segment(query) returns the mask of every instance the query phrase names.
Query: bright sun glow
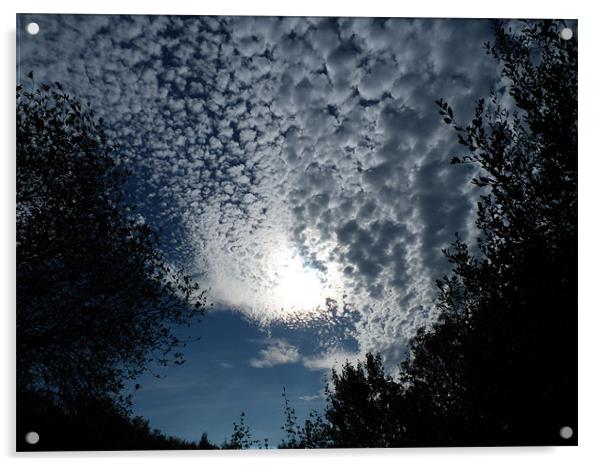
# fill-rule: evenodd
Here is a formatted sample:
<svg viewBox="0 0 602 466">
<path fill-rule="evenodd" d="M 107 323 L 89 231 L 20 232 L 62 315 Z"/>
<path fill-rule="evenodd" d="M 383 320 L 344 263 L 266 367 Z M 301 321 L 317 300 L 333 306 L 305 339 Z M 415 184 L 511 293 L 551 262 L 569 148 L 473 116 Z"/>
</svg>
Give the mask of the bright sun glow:
<svg viewBox="0 0 602 466">
<path fill-rule="evenodd" d="M 285 263 L 281 265 L 281 269 L 278 273 L 277 283 L 274 292 L 276 299 L 281 302 L 283 307 L 293 309 L 310 309 L 323 304 L 322 297 L 323 287 L 318 276 L 317 271 L 304 266 L 299 256 L 293 256 Z"/>
<path fill-rule="evenodd" d="M 259 238 L 248 256 L 248 260 L 241 262 L 238 252 L 225 253 L 221 248 L 210 252 L 209 257 L 216 258 L 216 263 L 201 263 L 195 267 L 212 269 L 212 281 L 203 281 L 204 277 L 199 278 L 202 288 L 211 290 L 210 300 L 221 308 L 241 309 L 250 317 L 263 325 L 275 321 L 285 322 L 289 325 L 302 325 L 329 316 L 327 302 L 328 297 L 342 305 L 345 287 L 345 283 L 338 263 L 331 261 L 327 253 L 329 249 L 321 242 L 322 250 L 315 248 L 312 256 L 317 263 L 308 260 L 293 242 L 289 241 L 284 235 L 273 234 L 266 238 Z"/>
<path fill-rule="evenodd" d="M 329 290 L 326 284 L 326 277 L 316 269 L 304 263 L 302 259 L 298 254 L 287 251 L 281 251 L 273 256 L 270 264 L 273 271 L 273 287 L 271 291 L 271 300 L 286 314 L 293 312 L 306 312 L 315 311 L 319 307 L 323 307 L 326 299 L 329 295 Z"/>
</svg>

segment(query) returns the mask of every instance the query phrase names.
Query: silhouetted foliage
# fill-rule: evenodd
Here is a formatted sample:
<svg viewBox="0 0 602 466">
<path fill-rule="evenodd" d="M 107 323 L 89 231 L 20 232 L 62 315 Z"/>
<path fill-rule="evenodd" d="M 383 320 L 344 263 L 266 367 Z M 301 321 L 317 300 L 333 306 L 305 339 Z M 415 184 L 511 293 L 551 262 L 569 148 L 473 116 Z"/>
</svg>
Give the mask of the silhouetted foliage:
<svg viewBox="0 0 602 466">
<path fill-rule="evenodd" d="M 451 106 L 442 100 L 437 101 L 444 123 L 453 126 L 467 154 L 451 158 L 451 164 L 472 164 L 477 172 L 472 183 L 483 191 L 477 202 L 477 235 L 474 245 L 459 238 L 443 253 L 453 266 L 450 274 L 437 281 L 439 320 L 430 327 L 420 329 L 411 343 L 411 356 L 402 363 L 397 381 L 386 375 L 378 357 L 368 354 L 365 361 L 354 367 L 347 362 L 340 373 L 332 372 L 332 386 L 324 416 L 326 423 L 324 442 L 335 447 L 509 445 L 576 444 L 576 437 L 563 442 L 557 433 L 564 424 L 576 428 L 577 398 L 577 52 L 576 40 L 563 41 L 558 36 L 563 23 L 552 21 L 525 21 L 514 31 L 500 21 L 494 23 L 496 41 L 485 48 L 502 66 L 502 77 L 515 104 L 510 108 L 504 107 L 496 93 L 478 101 L 472 122 L 464 126 L 456 120 Z"/>
<path fill-rule="evenodd" d="M 156 429 L 151 429 L 147 420 L 137 416 L 132 416 L 126 408 L 109 398 L 92 398 L 82 397 L 78 400 L 74 401 L 69 411 L 48 402 L 48 398 L 36 392 L 24 392 L 20 398 L 20 406 L 17 422 L 17 430 L 21 435 L 17 435 L 17 450 L 22 451 L 100 450 L 138 450 L 209 449 L 216 447 L 209 442 L 203 443 L 203 439 L 198 443 L 186 441 L 172 436 L 167 436 Z M 33 431 L 40 433 L 39 443 L 32 445 L 26 444 L 24 432 Z"/>
<path fill-rule="evenodd" d="M 380 357 L 368 353 L 365 361 L 358 363 L 356 367 L 347 362 L 338 374 L 334 369 L 331 376 L 332 388 L 327 389 L 327 407 L 323 416 L 331 427 L 329 434 L 335 447 L 385 447 L 391 445 L 398 434 L 395 423 L 394 411 L 398 391 L 398 387 L 390 376 L 385 375 Z"/>
<path fill-rule="evenodd" d="M 29 396 L 41 397 L 64 411 L 65 416 L 83 416 L 88 402 L 98 403 L 110 399 L 118 405 L 126 400 L 120 395 L 125 381 L 142 373 L 153 361 L 163 365 L 184 363 L 183 354 L 179 349 L 187 343 L 175 335 L 174 326 L 192 323 L 200 317 L 205 309 L 205 296 L 189 277 L 172 268 L 159 251 L 157 237 L 126 200 L 125 183 L 128 173 L 116 160 L 115 151 L 92 112 L 64 92 L 58 83 L 53 87 L 43 85 L 30 91 L 17 87 L 17 219 L 17 380 L 19 399 Z M 27 409 L 19 402 L 19 411 Z"/>
<path fill-rule="evenodd" d="M 237 450 L 255 448 L 268 448 L 268 439 L 264 439 L 263 446 L 260 441 L 252 438 L 249 427 L 245 421 L 245 413 L 241 411 L 239 422 L 233 422 L 233 431 L 229 440 L 224 442 L 221 447 L 223 449 L 232 449 Z"/>
<path fill-rule="evenodd" d="M 576 427 L 577 335 L 577 48 L 575 40 L 564 41 L 558 37 L 562 24 L 551 21 L 525 22 L 517 33 L 508 32 L 499 21 L 495 24 L 496 44 L 486 44 L 487 51 L 503 65 L 502 76 L 509 84 L 509 92 L 516 106 L 514 110 L 505 109 L 494 94 L 488 101 L 479 100 L 472 123 L 464 127 L 457 123 L 449 106 L 441 109 L 458 133 L 460 142 L 468 148 L 468 154 L 460 158 L 460 163 L 474 164 L 479 172 L 472 182 L 484 190 L 477 204 L 478 252 L 471 254 L 469 245 L 458 238 L 445 255 L 453 266 L 453 273 L 438 282 L 441 319 L 432 331 L 420 334 L 413 345 L 414 362 L 405 365 L 409 380 L 426 381 L 440 414 L 456 417 L 447 432 L 441 431 L 441 442 L 461 441 L 494 444 L 527 444 L 558 443 L 558 431 L 564 424 Z"/>
<path fill-rule="evenodd" d="M 219 449 L 219 447 L 211 442 L 210 442 L 208 438 L 208 434 L 204 431 L 199 442 L 197 446 L 198 449 L 203 450 L 212 450 Z"/>
<path fill-rule="evenodd" d="M 298 449 L 327 448 L 331 446 L 330 438 L 326 430 L 328 426 L 321 416 L 313 409 L 309 414 L 309 419 L 306 420 L 303 426 L 299 426 L 295 410 L 290 404 L 285 391 L 283 391 L 284 406 L 285 414 L 285 424 L 280 428 L 285 432 L 285 436 L 277 447 L 281 449 Z"/>
<path fill-rule="evenodd" d="M 285 433 L 285 437 L 280 444 L 278 448 L 301 448 L 299 438 L 301 434 L 300 431 L 301 430 L 297 423 L 297 417 L 294 408 L 292 408 L 286 395 L 286 390 L 283 389 L 284 408 L 285 418 L 285 423 L 281 428 Z"/>
</svg>

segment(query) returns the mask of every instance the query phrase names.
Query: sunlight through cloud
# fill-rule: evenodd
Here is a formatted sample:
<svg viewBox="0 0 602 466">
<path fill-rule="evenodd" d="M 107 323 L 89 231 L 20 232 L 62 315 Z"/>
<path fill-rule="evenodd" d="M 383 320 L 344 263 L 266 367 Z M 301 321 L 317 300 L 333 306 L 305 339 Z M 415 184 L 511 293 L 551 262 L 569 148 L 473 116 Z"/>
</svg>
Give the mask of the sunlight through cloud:
<svg viewBox="0 0 602 466">
<path fill-rule="evenodd" d="M 326 287 L 320 278 L 317 270 L 305 265 L 299 255 L 290 251 L 285 251 L 278 254 L 274 259 L 272 266 L 276 273 L 275 281 L 276 285 L 272 291 L 271 298 L 276 305 L 280 304 L 284 312 L 291 311 L 308 311 L 316 308 L 323 304 L 327 297 Z"/>
</svg>

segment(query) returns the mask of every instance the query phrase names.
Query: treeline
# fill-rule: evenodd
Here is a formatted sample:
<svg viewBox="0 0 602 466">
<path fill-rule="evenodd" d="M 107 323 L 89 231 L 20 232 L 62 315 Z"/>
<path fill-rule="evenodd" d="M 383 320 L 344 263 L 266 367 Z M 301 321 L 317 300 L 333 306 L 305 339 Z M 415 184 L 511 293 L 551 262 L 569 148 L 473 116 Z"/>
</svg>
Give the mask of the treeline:
<svg viewBox="0 0 602 466">
<path fill-rule="evenodd" d="M 238 421 L 233 423 L 233 433 L 219 444 L 209 440 L 207 433 L 202 433 L 198 441 L 189 441 L 166 435 L 159 430 L 151 428 L 149 421 L 140 416 L 134 416 L 130 410 L 110 397 L 103 398 L 83 396 L 73 402 L 67 409 L 49 401 L 48 397 L 41 395 L 34 391 L 22 391 L 19 398 L 18 429 L 17 447 L 19 451 L 104 450 L 202 450 L 268 448 L 268 439 L 259 441 L 252 438 L 243 413 Z M 25 434 L 32 430 L 41 434 L 39 443 L 30 446 L 25 440 Z"/>
<path fill-rule="evenodd" d="M 444 123 L 457 133 L 460 152 L 450 163 L 473 167 L 473 184 L 480 192 L 476 207 L 476 241 L 470 244 L 459 237 L 443 253 L 452 266 L 450 274 L 437 281 L 439 321 L 418 331 L 410 346 L 410 354 L 393 376 L 385 372 L 380 356 L 368 354 L 363 362 L 332 372 L 324 410 L 300 422 L 285 396 L 282 448 L 304 448 L 576 444 L 577 436 L 562 441 L 558 435 L 562 426 L 577 426 L 577 44 L 559 39 L 562 21 L 525 21 L 511 28 L 504 22 L 494 22 L 495 40 L 485 51 L 500 64 L 501 80 L 514 104 L 508 109 L 496 91 L 477 102 L 473 118 L 467 125 L 457 120 L 451 105 L 443 100 L 436 101 Z M 204 295 L 186 274 L 170 268 L 157 247 L 159 237 L 138 217 L 125 192 L 128 173 L 117 162 L 100 123 L 91 112 L 56 86 L 35 88 L 17 91 L 17 449 L 161 449 L 268 448 L 268 439 L 254 440 L 242 414 L 229 440 L 217 446 L 204 434 L 198 442 L 187 442 L 152 430 L 146 420 L 132 415 L 123 385 L 153 364 L 182 364 L 185 342 L 175 336 L 174 328 L 198 320 L 206 307 Z M 26 431 L 43 430 L 39 445 L 24 444 Z"/>
</svg>

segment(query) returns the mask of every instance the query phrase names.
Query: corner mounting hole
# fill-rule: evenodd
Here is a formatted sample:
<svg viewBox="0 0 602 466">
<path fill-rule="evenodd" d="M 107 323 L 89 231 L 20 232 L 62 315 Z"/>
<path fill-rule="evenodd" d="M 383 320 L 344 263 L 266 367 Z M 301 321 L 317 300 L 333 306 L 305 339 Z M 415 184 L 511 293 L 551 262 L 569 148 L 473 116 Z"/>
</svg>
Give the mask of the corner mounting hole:
<svg viewBox="0 0 602 466">
<path fill-rule="evenodd" d="M 37 22 L 31 22 L 27 24 L 26 28 L 27 32 L 31 35 L 35 35 L 39 33 L 40 28 Z"/>
<path fill-rule="evenodd" d="M 28 444 L 33 445 L 37 444 L 39 441 L 40 437 L 38 433 L 34 431 L 30 431 L 32 432 L 28 432 L 25 436 L 25 440 Z"/>
<path fill-rule="evenodd" d="M 572 428 L 568 426 L 565 426 L 561 428 L 559 432 L 560 437 L 566 440 L 570 439 L 573 435 L 573 430 Z"/>
<path fill-rule="evenodd" d="M 567 28 L 563 28 L 560 33 L 560 38 L 567 41 L 571 39 L 573 36 L 573 32 L 571 28 L 565 27 Z"/>
</svg>

